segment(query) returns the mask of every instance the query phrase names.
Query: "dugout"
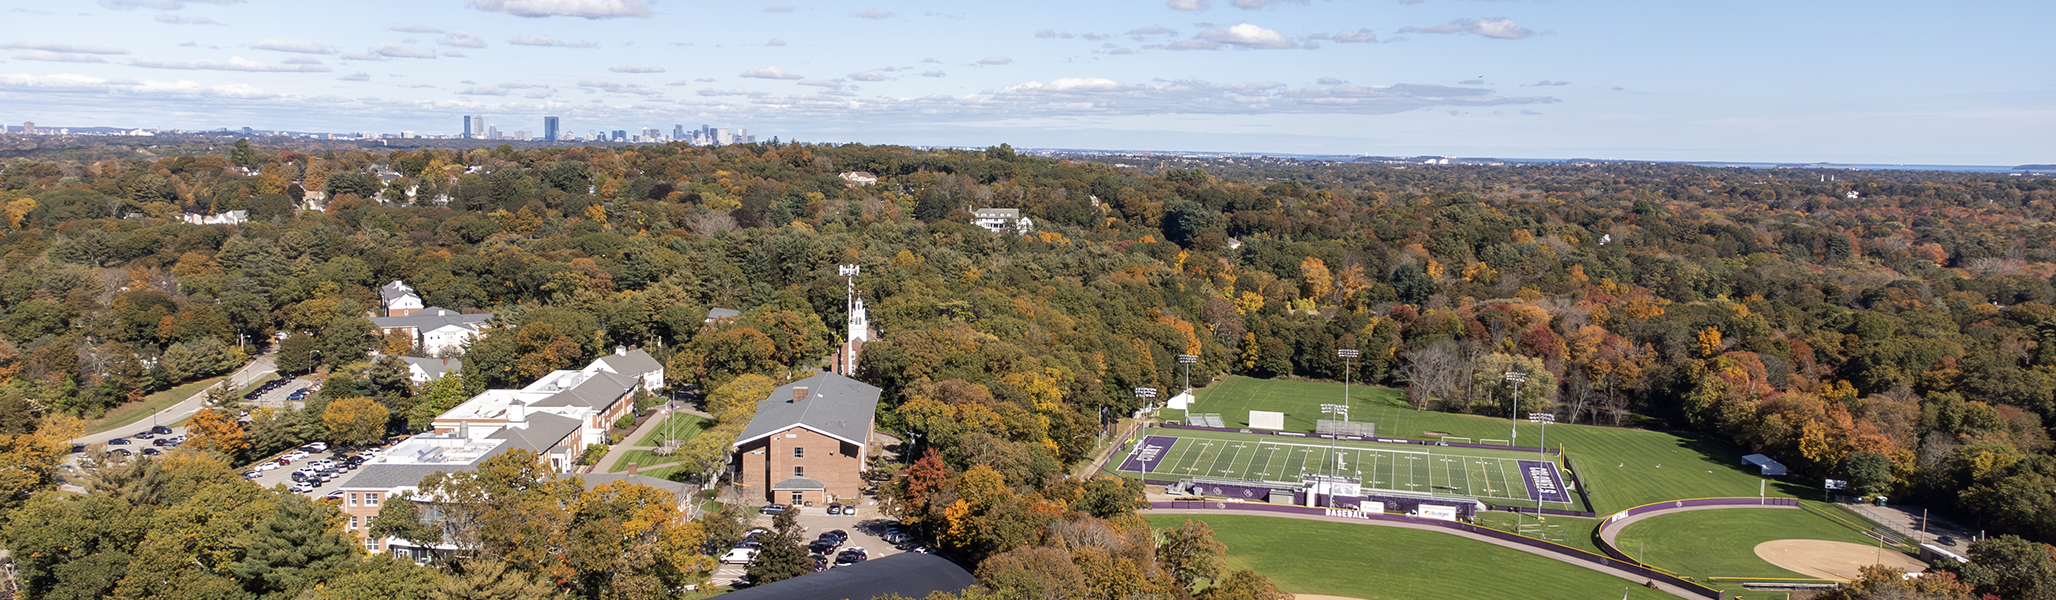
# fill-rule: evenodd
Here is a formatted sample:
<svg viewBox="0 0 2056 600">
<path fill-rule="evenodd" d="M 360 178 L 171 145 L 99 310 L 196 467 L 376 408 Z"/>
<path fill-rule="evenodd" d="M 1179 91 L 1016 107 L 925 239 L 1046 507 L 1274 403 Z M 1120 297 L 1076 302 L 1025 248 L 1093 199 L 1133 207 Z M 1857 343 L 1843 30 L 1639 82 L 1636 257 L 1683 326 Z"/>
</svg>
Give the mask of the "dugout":
<svg viewBox="0 0 2056 600">
<path fill-rule="evenodd" d="M 1751 454 L 1741 458 L 1743 466 L 1754 466 L 1758 467 L 1761 475 L 1768 476 L 1782 476 L 1787 474 L 1786 466 L 1763 454 Z"/>
</svg>

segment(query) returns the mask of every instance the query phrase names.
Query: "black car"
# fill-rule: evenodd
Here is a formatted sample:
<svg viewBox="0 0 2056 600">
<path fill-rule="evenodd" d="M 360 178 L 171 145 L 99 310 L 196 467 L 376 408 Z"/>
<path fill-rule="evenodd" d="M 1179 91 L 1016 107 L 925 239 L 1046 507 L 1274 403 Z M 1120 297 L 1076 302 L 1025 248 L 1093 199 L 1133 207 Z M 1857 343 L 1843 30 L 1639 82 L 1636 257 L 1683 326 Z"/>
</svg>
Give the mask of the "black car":
<svg viewBox="0 0 2056 600">
<path fill-rule="evenodd" d="M 839 553 L 836 558 L 835 564 L 839 566 L 844 566 L 859 563 L 868 560 L 868 555 L 861 549 L 853 548 Z"/>
<path fill-rule="evenodd" d="M 174 431 L 167 426 L 157 425 L 152 427 L 150 431 L 157 434 L 170 434 Z"/>
<path fill-rule="evenodd" d="M 83 453 L 88 448 L 84 445 L 80 444 L 74 444 L 71 449 L 71 453 L 77 454 L 78 453 Z"/>
<path fill-rule="evenodd" d="M 134 435 L 133 437 L 136 439 L 152 439 L 156 437 L 156 434 L 151 432 L 143 432 Z"/>
<path fill-rule="evenodd" d="M 156 448 L 144 448 L 141 453 L 144 455 L 149 456 L 158 455 L 162 452 Z"/>
<path fill-rule="evenodd" d="M 124 456 L 129 456 L 133 454 L 132 452 L 126 449 L 112 449 L 107 452 L 107 454 L 112 455 L 118 454 Z"/>
<path fill-rule="evenodd" d="M 838 545 L 848 542 L 848 533 L 843 530 L 838 529 L 826 531 L 817 536 L 821 539 L 832 539 Z"/>
<path fill-rule="evenodd" d="M 808 549 L 811 553 L 820 554 L 825 554 L 834 551 L 840 544 L 835 540 L 827 538 L 822 538 L 814 541 L 809 544 Z"/>
<path fill-rule="evenodd" d="M 129 439 L 123 438 L 114 438 L 107 441 L 107 445 L 127 445 L 131 443 Z"/>
</svg>

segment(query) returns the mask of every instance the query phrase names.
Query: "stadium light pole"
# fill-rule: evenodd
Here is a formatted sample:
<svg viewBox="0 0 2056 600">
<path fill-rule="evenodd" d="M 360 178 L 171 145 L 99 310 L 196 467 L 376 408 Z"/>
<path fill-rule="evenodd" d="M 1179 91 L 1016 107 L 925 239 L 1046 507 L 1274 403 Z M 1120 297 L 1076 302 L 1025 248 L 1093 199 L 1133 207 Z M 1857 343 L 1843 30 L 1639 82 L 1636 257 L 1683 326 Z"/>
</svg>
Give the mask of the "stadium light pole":
<svg viewBox="0 0 2056 600">
<path fill-rule="evenodd" d="M 1137 398 L 1145 400 L 1143 408 L 1148 408 L 1154 403 L 1147 400 L 1157 397 L 1158 389 L 1151 387 L 1136 387 L 1133 391 Z"/>
<path fill-rule="evenodd" d="M 1179 355 L 1176 360 L 1184 367 L 1184 389 L 1188 392 L 1192 389 L 1190 385 L 1190 366 L 1198 361 L 1197 355 Z"/>
<path fill-rule="evenodd" d="M 1555 422 L 1555 417 L 1553 413 L 1529 413 L 1529 421 L 1539 424 L 1542 430 L 1541 435 L 1541 442 L 1542 448 L 1538 448 L 1538 458 L 1542 458 L 1546 461 L 1546 425 Z M 1541 512 L 1542 508 L 1543 496 L 1538 489 L 1537 498 L 1537 507 L 1538 524 L 1542 518 Z"/>
<path fill-rule="evenodd" d="M 848 325 L 848 321 L 854 316 L 854 277 L 860 273 L 860 265 L 851 264 L 849 265 L 839 265 L 839 274 L 846 278 L 847 284 L 846 292 L 845 333 L 845 341 L 842 360 L 844 376 L 854 376 L 854 349 Z"/>
<path fill-rule="evenodd" d="M 1503 374 L 1504 379 L 1513 383 L 1513 393 L 1511 399 L 1509 415 L 1510 419 L 1510 437 L 1508 441 L 1510 446 L 1517 445 L 1518 432 L 1517 427 L 1518 419 L 1517 415 L 1520 384 L 1525 380 L 1527 374 L 1520 372 L 1507 372 Z"/>
<path fill-rule="evenodd" d="M 1353 360 L 1354 358 L 1359 357 L 1359 351 L 1355 349 L 1337 349 L 1337 355 L 1345 359 L 1345 391 L 1344 406 L 1347 407 L 1350 401 L 1349 390 Z M 1343 415 L 1344 423 L 1348 422 L 1348 416 L 1346 412 Z"/>
</svg>

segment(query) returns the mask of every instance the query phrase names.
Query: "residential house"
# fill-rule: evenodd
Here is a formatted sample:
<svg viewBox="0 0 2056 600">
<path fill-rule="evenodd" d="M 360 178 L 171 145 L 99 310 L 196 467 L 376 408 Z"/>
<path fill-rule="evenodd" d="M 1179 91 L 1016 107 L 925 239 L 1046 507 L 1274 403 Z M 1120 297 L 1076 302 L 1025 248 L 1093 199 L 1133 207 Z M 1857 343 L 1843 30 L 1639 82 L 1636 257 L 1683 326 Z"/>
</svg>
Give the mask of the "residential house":
<svg viewBox="0 0 2056 600">
<path fill-rule="evenodd" d="M 401 317 L 408 316 L 424 308 L 421 298 L 411 286 L 399 280 L 395 280 L 379 288 L 380 304 L 388 317 Z"/>
<path fill-rule="evenodd" d="M 973 219 L 973 224 L 994 233 L 1015 233 L 1019 235 L 1026 235 L 1033 230 L 1033 224 L 1029 218 L 1021 216 L 1019 209 L 984 208 L 972 211 Z"/>
<path fill-rule="evenodd" d="M 452 372 L 459 370 L 462 366 L 462 360 L 458 358 L 445 357 L 439 358 L 425 358 L 400 356 L 400 360 L 408 365 L 409 377 L 415 384 L 423 384 L 440 378 Z"/>
<path fill-rule="evenodd" d="M 370 318 L 371 323 L 380 329 L 382 334 L 404 333 L 412 337 L 420 353 L 435 356 L 461 354 L 466 343 L 481 335 L 493 317 L 493 313 L 464 314 L 437 307 L 429 307 L 411 312 L 405 316 Z"/>
<path fill-rule="evenodd" d="M 776 388 L 768 398 L 758 402 L 756 414 L 733 442 L 736 484 L 772 503 L 822 503 L 858 497 L 864 487 L 863 474 L 875 431 L 873 417 L 882 390 L 842 375 L 823 373 Z"/>
<path fill-rule="evenodd" d="M 183 213 L 182 222 L 198 225 L 208 225 L 225 224 L 234 225 L 248 222 L 248 210 L 233 210 L 215 215 L 203 215 L 195 213 Z"/>
<path fill-rule="evenodd" d="M 711 323 L 726 319 L 739 318 L 742 313 L 737 309 L 720 308 L 716 307 L 710 309 L 704 322 Z"/>
<path fill-rule="evenodd" d="M 875 185 L 878 181 L 877 175 L 867 172 L 859 171 L 844 172 L 840 176 L 848 185 L 857 186 L 866 186 Z"/>
</svg>

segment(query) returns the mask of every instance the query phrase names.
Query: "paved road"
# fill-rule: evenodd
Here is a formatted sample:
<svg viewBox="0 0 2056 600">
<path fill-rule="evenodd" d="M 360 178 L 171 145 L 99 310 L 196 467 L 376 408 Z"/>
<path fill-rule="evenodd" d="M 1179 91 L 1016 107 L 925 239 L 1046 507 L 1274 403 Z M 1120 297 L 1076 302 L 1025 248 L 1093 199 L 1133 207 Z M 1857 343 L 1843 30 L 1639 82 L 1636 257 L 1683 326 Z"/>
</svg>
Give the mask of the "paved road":
<svg viewBox="0 0 2056 600">
<path fill-rule="evenodd" d="M 1922 519 L 1924 511 L 1921 507 L 1909 505 L 1894 505 L 1883 507 L 1858 502 L 1840 504 L 1861 514 L 1875 522 L 1880 523 L 1906 537 L 1946 548 L 1960 555 L 1967 555 L 1969 544 L 1974 538 L 1973 532 L 1957 525 L 1938 515 L 1928 515 L 1929 520 L 1923 529 Z"/>
<path fill-rule="evenodd" d="M 88 445 L 103 443 L 116 437 L 130 437 L 149 430 L 153 423 L 167 425 L 178 422 L 197 412 L 205 403 L 205 389 L 193 396 L 149 417 L 100 433 L 84 435 L 73 440 L 73 444 Z M 259 357 L 230 376 L 231 389 L 239 390 L 275 371 L 275 354 L 267 354 Z"/>
<path fill-rule="evenodd" d="M 1248 511 L 1201 509 L 1149 509 L 1138 512 L 1145 514 L 1217 515 L 1255 516 L 1269 518 L 1287 518 L 1423 530 L 1466 538 L 1547 558 L 1620 578 L 1631 582 L 1637 578 L 1649 582 L 1648 578 L 1629 571 L 1577 560 L 1556 554 L 1478 534 L 1428 525 L 1393 521 L 1380 521 L 1318 515 L 1306 515 L 1275 513 L 1259 513 Z M 1668 583 L 1656 582 L 1657 588 L 1669 594 L 1693 600 L 1701 600 L 1700 596 Z"/>
<path fill-rule="evenodd" d="M 824 507 L 802 507 L 796 521 L 803 529 L 803 543 L 810 543 L 823 532 L 839 529 L 848 533 L 849 539 L 842 548 L 853 546 L 864 548 L 869 559 L 876 559 L 902 552 L 880 538 L 886 526 L 898 522 L 879 511 L 874 499 L 867 498 L 856 516 L 827 515 Z M 715 572 L 713 579 L 716 586 L 730 586 L 746 572 L 746 565 L 734 564 L 722 564 Z M 760 515 L 747 526 L 771 529 L 773 517 Z M 834 556 L 830 555 L 829 559 L 832 563 Z"/>
</svg>

